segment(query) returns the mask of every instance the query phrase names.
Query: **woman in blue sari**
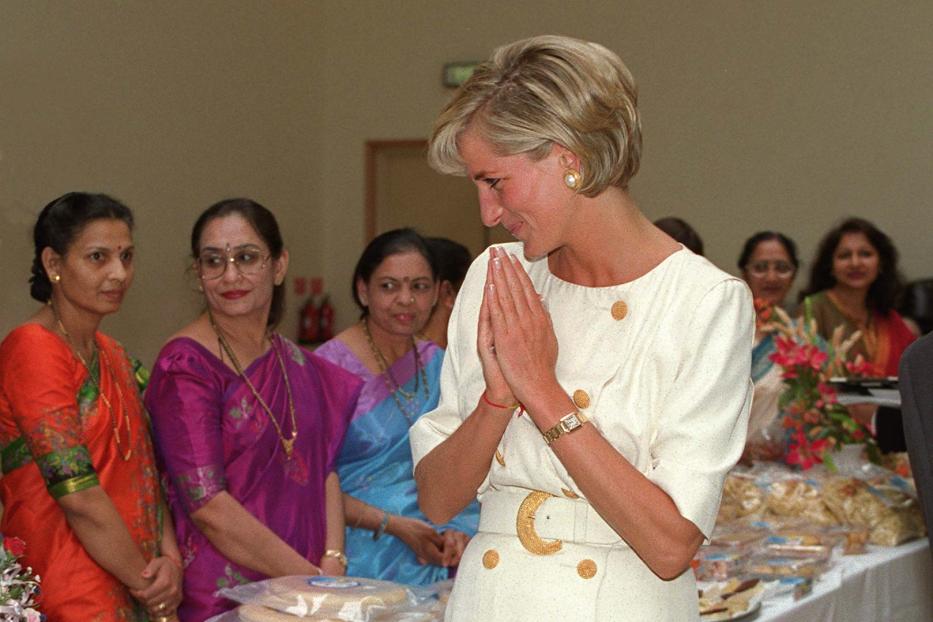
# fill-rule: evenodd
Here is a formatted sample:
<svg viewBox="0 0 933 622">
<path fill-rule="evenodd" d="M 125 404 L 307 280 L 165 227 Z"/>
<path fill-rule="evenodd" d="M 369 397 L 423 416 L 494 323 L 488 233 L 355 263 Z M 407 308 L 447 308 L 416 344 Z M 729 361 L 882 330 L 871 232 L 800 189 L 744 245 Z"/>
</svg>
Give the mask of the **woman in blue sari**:
<svg viewBox="0 0 933 622">
<path fill-rule="evenodd" d="M 399 229 L 378 236 L 366 247 L 356 267 L 353 280 L 353 298 L 362 311 L 362 320 L 320 347 L 316 353 L 358 376 L 365 383 L 337 462 L 337 470 L 345 496 L 347 574 L 414 584 L 426 584 L 448 578 L 450 569 L 456 567 L 468 539 L 476 532 L 479 505 L 475 502 L 446 525 L 434 525 L 418 510 L 408 429 L 423 414 L 436 407 L 439 395 L 439 377 L 444 352 L 432 342 L 417 337 L 427 322 L 438 295 L 435 263 L 423 239 L 411 229 Z"/>
<path fill-rule="evenodd" d="M 748 428 L 746 457 L 767 459 L 780 454 L 781 448 L 769 442 L 767 428 L 778 414 L 778 401 L 783 388 L 780 367 L 769 358 L 776 350 L 773 333 L 761 329 L 773 316 L 773 308 L 782 306 L 796 274 L 799 265 L 795 242 L 780 232 L 764 231 L 755 234 L 746 241 L 738 261 L 738 266 L 754 297 L 757 316 L 755 342 L 752 352 L 751 376 L 754 383 L 754 392 Z"/>
</svg>

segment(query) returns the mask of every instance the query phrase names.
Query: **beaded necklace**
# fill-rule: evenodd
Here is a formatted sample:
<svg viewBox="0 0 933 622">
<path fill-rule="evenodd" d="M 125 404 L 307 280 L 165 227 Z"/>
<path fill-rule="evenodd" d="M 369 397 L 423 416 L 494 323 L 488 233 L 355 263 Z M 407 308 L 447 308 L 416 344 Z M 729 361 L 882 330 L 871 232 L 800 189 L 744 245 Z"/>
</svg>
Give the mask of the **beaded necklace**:
<svg viewBox="0 0 933 622">
<path fill-rule="evenodd" d="M 85 369 L 100 398 L 104 403 L 109 411 L 114 439 L 118 454 L 125 461 L 130 461 L 134 449 L 130 446 L 125 452 L 120 439 L 118 425 L 119 421 L 116 416 L 114 409 L 108 397 L 104 394 L 87 361 L 73 342 L 54 306 L 49 303 L 59 331 L 65 338 L 72 352 Z M 126 408 L 122 392 L 119 383 L 114 376 L 108 355 L 98 346 L 95 336 L 94 343 L 94 350 L 98 356 L 98 365 L 99 373 L 103 374 L 103 368 L 106 366 L 111 384 L 116 390 L 120 406 L 123 407 L 127 446 L 131 445 L 131 434 L 129 414 Z"/>
<path fill-rule="evenodd" d="M 284 450 L 287 460 L 291 458 L 298 435 L 298 431 L 293 396 L 286 368 L 283 359 L 271 337 L 267 335 L 272 349 L 275 355 L 282 373 L 287 393 L 291 427 L 290 437 L 286 437 L 283 433 L 282 428 L 270 408 L 254 386 L 244 371 L 231 347 L 219 327 L 215 322 L 212 313 L 208 309 L 208 315 L 211 326 L 216 335 L 221 349 L 230 359 L 237 373 L 245 383 L 272 423 Z"/>
<path fill-rule="evenodd" d="M 415 383 L 414 390 L 410 392 L 404 390 L 392 373 L 387 360 L 375 343 L 368 325 L 367 318 L 363 318 L 360 322 L 372 353 L 379 366 L 381 375 L 398 408 L 411 426 L 417 414 L 418 405 L 415 405 L 414 401 L 418 393 L 419 383 L 426 401 L 429 396 L 428 380 L 425 369 L 421 362 L 420 354 L 413 336 L 410 340 L 415 360 Z"/>
</svg>

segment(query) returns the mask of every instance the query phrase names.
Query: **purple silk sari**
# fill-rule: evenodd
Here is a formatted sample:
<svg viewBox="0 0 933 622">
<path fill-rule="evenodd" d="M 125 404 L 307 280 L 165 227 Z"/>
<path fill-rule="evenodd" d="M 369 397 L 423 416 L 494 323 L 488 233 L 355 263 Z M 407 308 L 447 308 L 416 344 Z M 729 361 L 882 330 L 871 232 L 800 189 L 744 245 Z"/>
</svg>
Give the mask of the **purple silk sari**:
<svg viewBox="0 0 933 622">
<path fill-rule="evenodd" d="M 235 498 L 244 508 L 307 559 L 318 565 L 325 546 L 325 478 L 331 473 L 362 383 L 354 376 L 276 334 L 272 342 L 285 364 L 294 400 L 298 433 L 291 459 L 287 459 L 274 425 L 245 382 L 203 346 L 187 337 L 173 340 L 162 349 L 152 372 L 145 400 L 152 417 L 157 452 L 166 478 L 169 503 L 184 564 L 184 600 L 178 612 L 181 622 L 195 622 L 232 608 L 233 603 L 212 595 L 219 588 L 266 578 L 225 558 L 192 522 L 190 515 L 223 490 Z M 273 413 L 287 438 L 291 431 L 287 391 L 275 352 L 271 348 L 244 371 Z"/>
</svg>

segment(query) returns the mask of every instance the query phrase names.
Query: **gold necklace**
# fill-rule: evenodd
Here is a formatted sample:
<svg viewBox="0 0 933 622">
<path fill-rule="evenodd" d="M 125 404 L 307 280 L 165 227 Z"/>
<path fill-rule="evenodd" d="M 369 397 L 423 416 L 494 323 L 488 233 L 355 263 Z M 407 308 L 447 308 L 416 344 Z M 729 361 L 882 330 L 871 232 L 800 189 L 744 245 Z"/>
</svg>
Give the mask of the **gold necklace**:
<svg viewBox="0 0 933 622">
<path fill-rule="evenodd" d="M 418 392 L 419 382 L 422 388 L 425 401 L 429 398 L 428 383 L 425 369 L 421 363 L 420 356 L 415 339 L 411 337 L 411 344 L 415 360 L 415 386 L 412 392 L 404 391 L 391 372 L 388 362 L 373 340 L 366 317 L 360 321 L 369 346 L 380 368 L 380 373 L 399 410 L 411 426 L 417 413 L 417 407 L 413 404 Z M 398 395 L 403 397 L 408 404 L 406 408 Z"/>
<path fill-rule="evenodd" d="M 290 438 L 286 438 L 279 423 L 270 408 L 244 372 L 235 354 L 220 329 L 215 322 L 212 313 L 208 309 L 208 315 L 211 326 L 217 337 L 221 348 L 231 360 L 237 373 L 244 381 L 256 400 L 267 414 L 273 425 L 285 452 L 286 460 L 291 459 L 298 433 L 293 396 L 287 372 L 283 359 L 271 337 L 267 335 L 272 349 L 276 357 L 283 376 L 287 392 L 291 426 L 292 430 Z"/>
<path fill-rule="evenodd" d="M 50 304 L 57 325 L 73 353 L 86 370 L 89 378 L 94 386 L 100 398 L 107 407 L 110 414 L 114 438 L 118 453 L 124 461 L 130 461 L 134 449 L 130 446 L 128 451 L 124 452 L 120 439 L 118 427 L 118 421 L 111 403 L 102 390 L 98 381 L 94 376 L 89 364 L 72 342 L 71 338 L 55 308 Z M 95 336 L 94 343 L 95 350 L 98 354 L 98 362 L 99 374 L 103 374 L 103 368 L 100 364 L 102 357 L 108 371 L 111 383 L 116 390 L 120 405 L 123 409 L 126 429 L 126 442 L 128 447 L 131 443 L 131 432 L 129 414 L 127 410 L 119 384 L 114 376 L 108 355 L 98 346 Z"/>
</svg>

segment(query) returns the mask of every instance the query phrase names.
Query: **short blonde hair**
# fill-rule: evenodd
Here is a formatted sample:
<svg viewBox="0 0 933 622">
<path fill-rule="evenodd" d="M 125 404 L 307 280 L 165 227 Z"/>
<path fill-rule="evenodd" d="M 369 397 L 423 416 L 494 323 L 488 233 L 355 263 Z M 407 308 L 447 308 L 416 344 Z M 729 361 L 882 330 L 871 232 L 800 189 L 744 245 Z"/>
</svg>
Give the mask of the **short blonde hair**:
<svg viewBox="0 0 933 622">
<path fill-rule="evenodd" d="M 580 159 L 583 179 L 579 192 L 592 198 L 612 185 L 625 189 L 639 168 L 642 138 L 637 106 L 637 90 L 630 72 L 618 56 L 599 44 L 561 36 L 544 35 L 518 41 L 498 48 L 460 88 L 436 120 L 429 145 L 428 158 L 430 166 L 441 173 L 463 175 L 466 168 L 459 152 L 458 138 L 469 127 L 476 127 L 483 138 L 501 155 L 525 154 L 536 160 L 546 157 L 555 143 L 568 149 Z"/>
</svg>

